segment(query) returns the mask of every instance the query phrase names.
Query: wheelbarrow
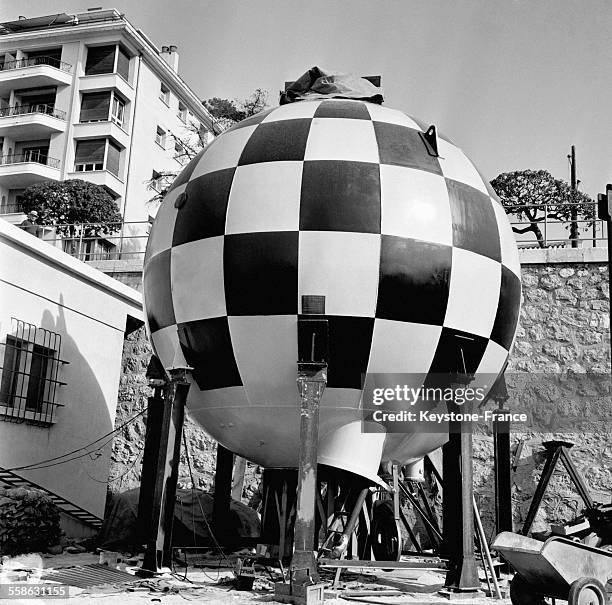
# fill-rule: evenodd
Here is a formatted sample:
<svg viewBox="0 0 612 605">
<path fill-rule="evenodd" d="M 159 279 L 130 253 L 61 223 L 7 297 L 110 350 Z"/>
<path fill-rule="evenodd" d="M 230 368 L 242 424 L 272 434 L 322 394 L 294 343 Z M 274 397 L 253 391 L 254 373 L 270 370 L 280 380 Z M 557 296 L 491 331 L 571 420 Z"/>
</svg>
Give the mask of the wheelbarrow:
<svg viewBox="0 0 612 605">
<path fill-rule="evenodd" d="M 608 601 L 606 585 L 612 578 L 612 552 L 593 547 L 561 537 L 554 536 L 543 542 L 521 535 L 509 532 L 502 532 L 495 539 L 492 546 L 517 572 L 510 583 L 510 596 L 513 605 L 541 605 L 545 596 L 569 601 L 569 605 L 606 605 Z"/>
</svg>

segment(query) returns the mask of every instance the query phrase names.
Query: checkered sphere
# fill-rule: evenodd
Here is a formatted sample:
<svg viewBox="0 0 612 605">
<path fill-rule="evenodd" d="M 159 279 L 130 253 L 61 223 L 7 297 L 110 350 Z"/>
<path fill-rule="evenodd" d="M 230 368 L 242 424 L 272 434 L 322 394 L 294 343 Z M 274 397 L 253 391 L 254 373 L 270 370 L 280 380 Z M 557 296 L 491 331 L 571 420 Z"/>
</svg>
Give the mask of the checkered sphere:
<svg viewBox="0 0 612 605">
<path fill-rule="evenodd" d="M 463 337 L 466 371 L 499 375 L 507 359 L 517 325 L 521 290 L 518 254 L 510 224 L 492 189 L 460 149 L 439 133 L 437 157 L 430 152 L 421 135 L 427 125 L 398 111 L 362 101 L 331 99 L 296 102 L 262 112 L 228 129 L 186 166 L 164 198 L 147 244 L 144 271 L 144 297 L 148 327 L 154 350 L 166 368 L 189 365 L 193 368 L 188 403 L 191 414 L 215 439 L 236 453 L 266 467 L 296 467 L 299 441 L 299 400 L 296 387 L 297 327 L 302 295 L 324 295 L 331 339 L 327 388 L 321 405 L 319 461 L 373 478 L 381 458 L 407 462 L 423 456 L 447 439 L 430 435 L 389 436 L 383 454 L 385 435 L 363 435 L 359 423 L 362 373 L 434 373 L 451 371 L 458 337 Z"/>
</svg>

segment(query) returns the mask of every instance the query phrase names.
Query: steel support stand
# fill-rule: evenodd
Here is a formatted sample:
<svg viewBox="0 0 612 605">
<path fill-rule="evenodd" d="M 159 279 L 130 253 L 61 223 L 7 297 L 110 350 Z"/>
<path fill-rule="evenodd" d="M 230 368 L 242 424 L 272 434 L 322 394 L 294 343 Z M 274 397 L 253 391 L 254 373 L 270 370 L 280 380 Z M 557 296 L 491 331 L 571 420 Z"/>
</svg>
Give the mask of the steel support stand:
<svg viewBox="0 0 612 605">
<path fill-rule="evenodd" d="M 443 446 L 443 476 L 444 480 L 443 497 L 443 551 L 449 560 L 449 569 L 446 576 L 445 587 L 453 592 L 470 593 L 478 592 L 480 585 L 474 549 L 473 471 L 472 462 L 473 451 L 471 423 L 451 422 L 449 426 L 449 442 Z M 469 405 L 458 406 L 453 403 L 449 405 L 449 411 L 469 413 L 471 410 Z"/>
<path fill-rule="evenodd" d="M 595 504 L 584 481 L 574 465 L 569 455 L 569 450 L 574 444 L 570 442 L 560 441 L 549 441 L 542 444 L 546 448 L 547 456 L 545 464 L 522 529 L 521 534 L 527 536 L 531 529 L 532 524 L 539 509 L 542 499 L 559 460 L 561 460 L 585 505 L 588 510 L 595 508 Z"/>
<path fill-rule="evenodd" d="M 496 530 L 497 534 L 506 531 L 513 532 L 512 497 L 512 470 L 510 440 L 510 421 L 495 420 L 493 424 L 495 493 Z M 504 412 L 503 404 L 508 400 L 508 395 L 504 376 L 502 373 L 493 388 L 493 398 L 499 406 L 498 411 Z"/>
<path fill-rule="evenodd" d="M 297 503 L 294 533 L 294 552 L 290 568 L 296 583 L 317 582 L 318 576 L 314 551 L 315 537 L 315 524 L 317 477 L 318 432 L 319 420 L 319 404 L 327 382 L 327 364 L 299 364 L 297 384 L 301 400 L 300 415 L 300 440 Z"/>
<path fill-rule="evenodd" d="M 146 507 L 150 512 L 149 518 L 142 521 L 147 535 L 145 554 L 141 569 L 147 573 L 158 573 L 163 568 L 169 568 L 171 563 L 172 531 L 181 442 L 185 404 L 189 388 L 187 377 L 188 368 L 169 369 L 170 379 L 163 387 L 162 398 L 163 411 L 154 428 L 157 435 L 152 435 L 151 440 L 157 437 L 158 448 L 155 456 L 149 458 L 155 467 L 143 471 L 145 476 L 154 478 L 152 488 L 152 500 L 150 508 Z"/>
</svg>

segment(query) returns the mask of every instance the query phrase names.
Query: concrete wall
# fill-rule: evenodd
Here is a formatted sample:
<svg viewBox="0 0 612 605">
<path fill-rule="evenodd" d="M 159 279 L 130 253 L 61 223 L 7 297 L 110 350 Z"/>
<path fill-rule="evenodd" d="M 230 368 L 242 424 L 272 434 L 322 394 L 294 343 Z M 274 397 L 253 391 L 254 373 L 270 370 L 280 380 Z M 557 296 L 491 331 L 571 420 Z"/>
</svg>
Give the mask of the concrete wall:
<svg viewBox="0 0 612 605">
<path fill-rule="evenodd" d="M 53 426 L 45 426 L 7 422 L 7 417 L 0 414 L 0 467 L 12 468 L 56 457 L 86 445 L 111 431 L 114 425 L 124 337 L 128 317 L 142 321 L 141 299 L 138 293 L 18 228 L 0 220 L 0 341 L 2 345 L 0 356 L 4 360 L 6 336 L 12 333 L 12 317 L 62 335 L 60 358 L 70 363 L 61 367 L 59 377 L 66 385 L 58 388 L 56 400 L 64 406 L 56 410 Z M 43 486 L 99 516 L 103 514 L 111 446 L 110 442 L 98 454 L 81 458 L 72 462 L 33 471 L 18 471 L 22 476 Z"/>
</svg>

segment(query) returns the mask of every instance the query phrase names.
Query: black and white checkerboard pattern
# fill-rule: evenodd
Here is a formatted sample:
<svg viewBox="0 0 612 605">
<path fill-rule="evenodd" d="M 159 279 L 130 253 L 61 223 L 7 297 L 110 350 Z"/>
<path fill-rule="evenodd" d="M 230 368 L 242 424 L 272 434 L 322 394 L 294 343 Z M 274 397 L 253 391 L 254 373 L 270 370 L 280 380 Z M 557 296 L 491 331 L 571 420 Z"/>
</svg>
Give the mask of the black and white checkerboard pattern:
<svg viewBox="0 0 612 605">
<path fill-rule="evenodd" d="M 302 294 L 325 295 L 331 340 L 328 386 L 322 406 L 358 407 L 362 372 L 422 373 L 450 371 L 448 357 L 459 336 L 466 336 L 464 354 L 468 372 L 499 373 L 507 359 L 517 325 L 521 288 L 518 254 L 509 222 L 493 191 L 461 150 L 441 135 L 438 158 L 429 154 L 419 133 L 427 126 L 400 112 L 367 102 L 334 99 L 296 102 L 257 114 L 222 134 L 184 169 L 161 205 L 147 247 L 144 274 L 144 295 L 148 324 L 154 348 L 165 367 L 188 365 L 194 367 L 191 399 L 203 406 L 262 406 L 262 410 L 296 405 L 297 319 Z"/>
</svg>

